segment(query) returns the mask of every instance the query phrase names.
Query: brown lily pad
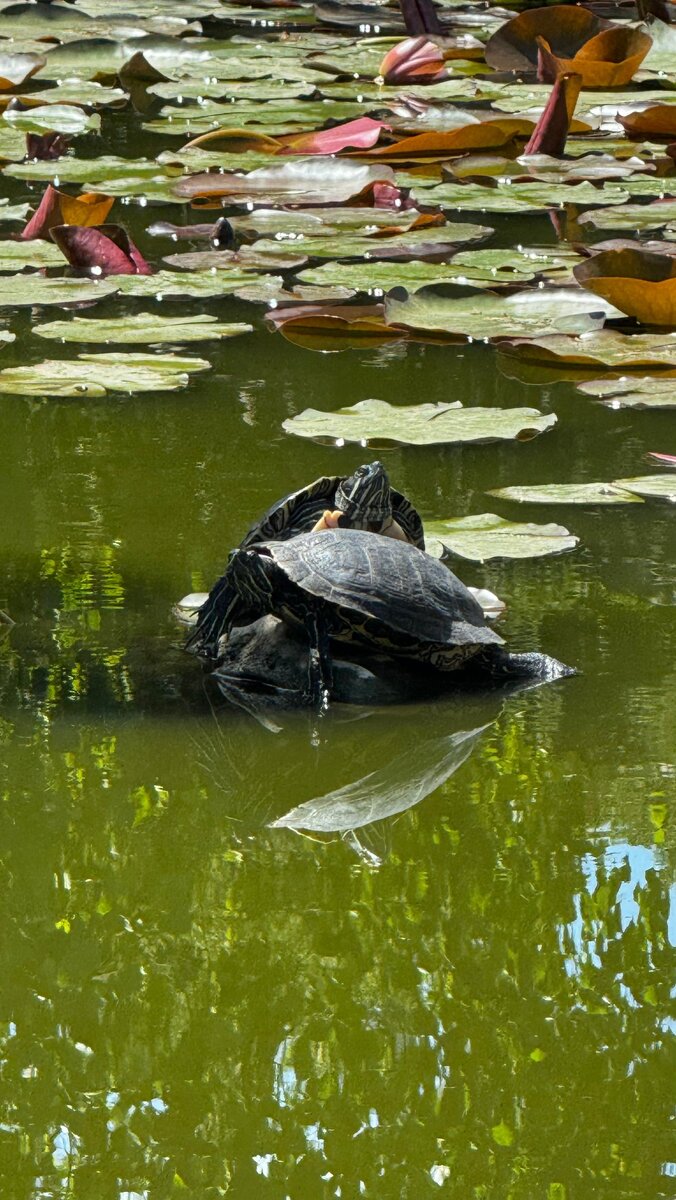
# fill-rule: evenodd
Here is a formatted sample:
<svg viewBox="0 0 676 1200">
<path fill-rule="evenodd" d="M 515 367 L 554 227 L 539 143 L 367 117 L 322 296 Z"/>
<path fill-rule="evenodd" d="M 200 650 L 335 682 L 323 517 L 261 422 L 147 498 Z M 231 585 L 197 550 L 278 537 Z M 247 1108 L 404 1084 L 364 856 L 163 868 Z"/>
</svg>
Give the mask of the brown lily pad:
<svg viewBox="0 0 676 1200">
<path fill-rule="evenodd" d="M 676 256 L 650 252 L 638 247 L 629 249 L 606 250 L 582 261 L 573 268 L 573 273 L 581 286 L 609 301 L 623 312 L 644 324 L 676 327 Z"/>
</svg>

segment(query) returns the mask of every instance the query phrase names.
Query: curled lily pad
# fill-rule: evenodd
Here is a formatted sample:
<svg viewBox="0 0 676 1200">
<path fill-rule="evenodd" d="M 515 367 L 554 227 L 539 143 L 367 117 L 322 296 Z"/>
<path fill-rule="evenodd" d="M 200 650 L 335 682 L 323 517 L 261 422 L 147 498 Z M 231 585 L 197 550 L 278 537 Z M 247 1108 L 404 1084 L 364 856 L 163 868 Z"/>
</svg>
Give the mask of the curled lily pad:
<svg viewBox="0 0 676 1200">
<path fill-rule="evenodd" d="M 81 108 L 73 105 L 59 104 L 45 104 L 24 109 L 5 110 L 4 119 L 16 128 L 26 132 L 42 132 L 51 131 L 72 135 L 100 129 L 100 117 L 98 113 L 87 113 Z"/>
<path fill-rule="evenodd" d="M 49 360 L 29 366 L 8 368 L 0 372 L 0 393 L 37 396 L 102 396 L 110 392 L 138 393 L 174 390 L 187 386 L 190 372 L 208 370 L 211 364 L 203 360 L 184 358 L 169 354 L 158 356 L 131 354 L 104 354 L 96 355 L 80 354 L 76 360 Z"/>
<path fill-rule="evenodd" d="M 293 203 L 295 199 L 303 205 L 343 204 L 378 181 L 393 182 L 393 174 L 389 166 L 360 164 L 348 160 L 329 158 L 315 158 L 310 160 L 292 161 L 252 171 L 246 176 L 231 174 L 203 174 L 184 178 L 174 184 L 174 193 L 180 199 L 192 199 L 204 197 L 228 196 L 236 203 Z"/>
<path fill-rule="evenodd" d="M 544 415 L 537 410 L 528 408 L 501 409 L 465 408 L 459 402 L 400 406 L 394 406 L 378 399 L 366 399 L 350 407 L 331 412 L 308 409 L 297 416 L 283 421 L 283 427 L 287 432 L 327 444 L 348 442 L 375 446 L 468 443 L 482 443 L 503 440 L 528 440 L 552 428 L 556 422 L 555 414 Z"/>
<path fill-rule="evenodd" d="M 577 369 L 604 368 L 610 371 L 665 370 L 676 372 L 676 340 L 673 336 L 660 334 L 638 334 L 626 335 L 611 329 L 586 332 L 578 337 L 572 336 L 550 335 L 526 341 L 521 339 L 501 343 L 500 348 L 501 353 L 543 364 L 560 363 Z"/>
<path fill-rule="evenodd" d="M 382 305 L 358 306 L 305 305 L 301 309 L 297 306 L 276 309 L 266 314 L 267 323 L 279 330 L 286 339 L 305 348 L 323 352 L 368 348 L 399 340 L 406 336 L 403 331 L 391 329 L 384 323 Z"/>
<path fill-rule="evenodd" d="M 607 316 L 622 315 L 606 302 L 588 297 L 579 289 L 562 288 L 524 291 L 505 297 L 491 293 L 472 293 L 460 298 L 444 296 L 434 291 L 420 291 L 403 300 L 390 296 L 386 299 L 385 312 L 387 324 L 416 331 L 435 331 L 471 341 L 511 338 L 517 336 L 539 338 L 546 332 L 566 330 L 576 331 L 598 328 Z"/>
<path fill-rule="evenodd" d="M 50 231 L 53 240 L 73 267 L 100 277 L 112 275 L 150 275 L 153 271 L 122 226 L 110 224 L 95 226 L 63 225 L 52 227 Z"/>
<path fill-rule="evenodd" d="M 18 307 L 56 304 L 60 306 L 96 301 L 114 293 L 118 290 L 117 284 L 110 281 L 87 279 L 63 278 L 46 278 L 41 275 L 20 273 L 3 279 L 0 291 L 0 307 Z"/>
<path fill-rule="evenodd" d="M 579 384 L 578 389 L 581 393 L 596 397 L 606 406 L 615 409 L 627 408 L 644 409 L 669 409 L 676 408 L 676 386 L 671 378 L 650 377 L 640 378 L 627 378 L 603 380 L 593 380 Z"/>
<path fill-rule="evenodd" d="M 230 338 L 252 330 L 252 326 L 244 323 L 221 323 L 216 317 L 205 314 L 177 317 L 172 317 L 171 322 L 154 313 L 133 313 L 123 317 L 106 319 L 75 317 L 68 321 L 57 321 L 33 327 L 33 333 L 44 338 L 66 342 L 140 344 L 182 343 Z"/>
<path fill-rule="evenodd" d="M 495 559 L 511 559 L 540 557 L 561 553 L 574 548 L 579 539 L 562 526 L 555 524 L 538 525 L 530 523 L 513 523 L 490 512 L 473 516 L 425 523 L 425 539 L 427 551 L 441 558 L 447 555 L 481 563 Z"/>
<path fill-rule="evenodd" d="M 52 228 L 61 225 L 98 226 L 104 223 L 114 202 L 113 198 L 97 193 L 84 193 L 78 197 L 73 197 L 56 189 L 53 185 L 48 184 L 37 209 L 21 234 L 22 239 L 48 238 Z"/>
<path fill-rule="evenodd" d="M 575 267 L 573 273 L 581 286 L 604 298 L 628 315 L 634 317 L 641 323 L 676 327 L 676 256 L 665 254 L 657 254 L 638 247 L 604 251 L 584 260 Z"/>
<path fill-rule="evenodd" d="M 45 59 L 35 54 L 0 54 L 0 92 L 11 91 L 23 83 L 45 65 Z"/>
</svg>

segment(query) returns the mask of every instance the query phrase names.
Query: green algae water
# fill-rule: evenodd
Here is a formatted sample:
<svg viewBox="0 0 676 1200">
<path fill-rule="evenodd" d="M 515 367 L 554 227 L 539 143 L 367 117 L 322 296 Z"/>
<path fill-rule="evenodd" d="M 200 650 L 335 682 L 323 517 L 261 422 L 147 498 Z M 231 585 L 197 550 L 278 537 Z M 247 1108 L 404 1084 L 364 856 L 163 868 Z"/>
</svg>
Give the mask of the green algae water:
<svg viewBox="0 0 676 1200">
<path fill-rule="evenodd" d="M 309 406 L 330 410 L 371 396 L 398 403 L 461 399 L 466 405 L 531 405 L 559 415 L 555 431 L 528 443 L 378 450 L 396 486 L 430 519 L 488 511 L 521 520 L 525 511 L 486 496 L 487 489 L 521 483 L 609 480 L 640 474 L 646 451 L 673 451 L 673 420 L 665 413 L 607 409 L 580 395 L 572 383 L 522 383 L 504 373 L 489 346 L 397 346 L 316 355 L 262 329 L 259 309 L 227 298 L 202 303 L 139 303 L 166 318 L 199 310 L 257 326 L 250 337 L 198 347 L 213 367 L 178 393 L 54 401 L 3 395 L 0 405 L 0 607 L 16 622 L 0 639 L 2 862 L 0 1193 L 6 1199 L 163 1200 L 172 1197 L 416 1199 L 446 1194 L 466 1200 L 651 1200 L 676 1194 L 673 1045 L 675 645 L 674 512 L 668 504 L 528 510 L 528 519 L 562 521 L 581 538 L 575 552 L 551 559 L 457 567 L 466 584 L 491 586 L 508 604 L 501 629 L 513 650 L 539 649 L 579 668 L 578 676 L 526 692 L 462 697 L 386 711 L 334 708 L 319 723 L 303 714 L 275 717 L 276 731 L 214 700 L 170 610 L 184 593 L 209 588 L 249 524 L 276 498 L 324 473 L 347 473 L 372 453 L 359 447 L 324 447 L 283 434 L 282 421 Z M 106 147 L 132 155 L 134 125 L 111 119 Z M 129 227 L 147 255 L 159 253 L 145 234 L 149 210 L 129 209 Z M 2 366 L 25 361 L 26 315 Z M 36 199 L 41 189 L 14 184 L 10 197 Z"/>
</svg>

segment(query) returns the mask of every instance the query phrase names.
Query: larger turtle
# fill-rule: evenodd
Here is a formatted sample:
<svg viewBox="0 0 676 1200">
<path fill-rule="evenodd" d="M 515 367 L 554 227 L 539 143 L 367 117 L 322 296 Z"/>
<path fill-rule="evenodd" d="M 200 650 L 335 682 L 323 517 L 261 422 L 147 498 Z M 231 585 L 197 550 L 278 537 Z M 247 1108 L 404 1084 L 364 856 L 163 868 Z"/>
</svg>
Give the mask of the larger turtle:
<svg viewBox="0 0 676 1200">
<path fill-rule="evenodd" d="M 242 549 L 259 542 L 288 539 L 313 530 L 317 526 L 361 529 L 401 538 L 423 549 L 425 545 L 422 521 L 417 511 L 405 495 L 391 487 L 387 473 L 382 463 L 377 461 L 359 466 L 350 476 L 325 476 L 278 500 L 251 528 L 240 543 Z"/>
<path fill-rule="evenodd" d="M 357 530 L 339 528 L 312 532 L 281 542 L 269 541 L 234 550 L 225 573 L 211 591 L 188 645 L 203 657 L 217 659 L 220 639 L 235 627 L 246 625 L 269 613 L 305 630 L 310 647 L 309 698 L 316 704 L 332 689 L 330 640 L 355 642 L 447 672 L 458 669 L 479 652 L 502 646 L 504 640 L 487 625 L 482 609 L 463 583 L 446 567 L 411 544 Z"/>
</svg>

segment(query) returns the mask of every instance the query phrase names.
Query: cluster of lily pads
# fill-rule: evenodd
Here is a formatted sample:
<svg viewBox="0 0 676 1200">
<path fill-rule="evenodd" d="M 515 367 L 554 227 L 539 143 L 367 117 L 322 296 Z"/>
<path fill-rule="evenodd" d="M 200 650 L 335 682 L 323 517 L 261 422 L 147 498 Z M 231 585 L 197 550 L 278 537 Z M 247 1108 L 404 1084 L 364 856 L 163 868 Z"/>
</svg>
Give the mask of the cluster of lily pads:
<svg viewBox="0 0 676 1200">
<path fill-rule="evenodd" d="M 257 7 L 206 0 L 161 0 L 135 0 L 133 16 L 99 0 L 48 4 L 0 2 L 0 163 L 8 194 L 0 200 L 0 308 L 59 306 L 60 320 L 34 322 L 35 338 L 76 344 L 133 346 L 134 351 L 83 353 L 0 371 L 0 392 L 51 397 L 183 388 L 209 361 L 177 353 L 174 348 L 248 333 L 253 325 L 201 313 L 168 320 L 151 305 L 158 300 L 246 299 L 270 330 L 309 350 L 338 351 L 403 342 L 485 342 L 504 368 L 579 379 L 581 392 L 613 407 L 674 408 L 669 381 L 676 372 L 676 27 L 668 23 L 668 6 L 648 4 L 607 17 L 608 5 L 557 5 L 515 13 L 449 0 L 434 6 L 263 0 Z M 465 408 L 459 404 L 403 406 L 365 399 L 333 414 L 308 410 L 284 422 L 287 433 L 322 441 L 371 445 L 475 442 L 533 437 L 552 428 L 557 418 L 532 408 Z M 571 488 L 502 489 L 506 499 L 588 503 L 676 499 L 675 476 L 664 474 Z M 148 157 L 91 156 L 92 137 L 118 108 L 135 114 L 147 137 Z M 485 550 L 506 545 L 500 519 L 486 513 L 471 526 L 440 522 L 429 534 L 457 554 L 474 534 Z M 576 541 L 561 526 L 523 527 L 524 554 L 569 548 Z M 511 215 L 552 224 L 548 244 L 506 245 Z M 147 209 L 148 219 L 142 251 L 130 239 L 123 218 L 130 203 Z M 120 315 L 92 316 L 91 307 L 106 297 Z M 129 311 L 127 299 L 147 299 L 148 312 Z M 15 337 L 5 326 L 0 344 Z"/>
</svg>

